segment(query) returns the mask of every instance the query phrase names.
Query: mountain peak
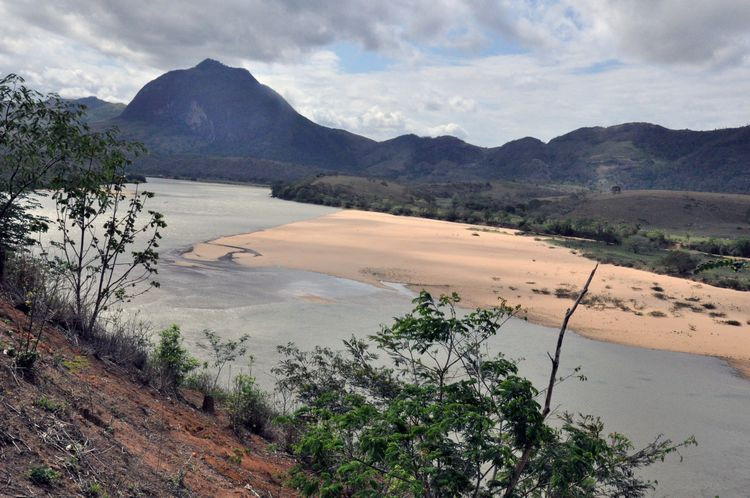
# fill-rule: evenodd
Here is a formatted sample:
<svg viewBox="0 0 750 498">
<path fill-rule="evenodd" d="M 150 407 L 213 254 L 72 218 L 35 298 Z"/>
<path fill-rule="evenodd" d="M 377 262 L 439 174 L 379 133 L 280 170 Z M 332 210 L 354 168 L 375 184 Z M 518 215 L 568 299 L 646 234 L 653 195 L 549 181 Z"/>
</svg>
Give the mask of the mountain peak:
<svg viewBox="0 0 750 498">
<path fill-rule="evenodd" d="M 224 79 L 228 81 L 231 80 L 250 82 L 254 84 L 259 84 L 250 72 L 246 69 L 238 67 L 234 67 L 228 66 L 217 60 L 209 58 L 205 58 L 202 62 L 191 68 L 181 71 L 193 74 L 198 74 L 212 78 Z M 170 72 L 174 73 L 175 71 Z"/>
<path fill-rule="evenodd" d="M 296 112 L 279 94 L 256 80 L 246 69 L 229 67 L 214 59 L 206 59 L 191 68 L 171 71 L 146 84 L 118 118 L 118 125 L 131 132 L 131 138 L 146 142 L 154 152 L 165 154 L 184 153 L 223 156 L 248 157 L 322 165 L 335 165 L 346 166 L 355 164 L 354 149 L 370 145 L 368 139 L 319 126 Z"/>
<path fill-rule="evenodd" d="M 209 58 L 207 58 L 194 67 L 206 69 L 209 68 L 230 68 L 217 60 Z"/>
</svg>

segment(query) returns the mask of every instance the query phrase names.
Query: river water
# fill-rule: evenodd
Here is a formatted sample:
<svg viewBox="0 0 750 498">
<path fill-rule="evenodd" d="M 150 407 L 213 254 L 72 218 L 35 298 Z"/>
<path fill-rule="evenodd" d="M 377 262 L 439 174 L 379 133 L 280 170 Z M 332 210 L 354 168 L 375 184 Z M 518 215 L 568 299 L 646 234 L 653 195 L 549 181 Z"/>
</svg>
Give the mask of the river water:
<svg viewBox="0 0 750 498">
<path fill-rule="evenodd" d="M 271 388 L 274 381 L 269 369 L 279 360 L 274 347 L 292 341 L 307 350 L 315 345 L 338 347 L 350 335 L 367 336 L 411 308 L 411 293 L 396 284 L 384 290 L 365 284 L 315 273 L 279 268 L 243 268 L 229 261 L 206 264 L 198 268 L 181 265 L 181 254 L 194 244 L 221 236 L 256 231 L 337 211 L 331 208 L 295 203 L 271 198 L 268 188 L 151 179 L 145 187 L 157 194 L 148 207 L 163 213 L 168 224 L 162 244 L 158 279 L 161 285 L 127 306 L 127 312 L 137 312 L 159 329 L 174 323 L 181 325 L 188 347 L 200 355 L 196 345 L 204 328 L 211 328 L 227 338 L 236 338 L 245 333 L 251 334 L 252 372 L 264 386 Z M 647 470 L 645 475 L 660 482 L 654 496 L 750 497 L 750 381 L 741 378 L 721 360 L 686 354 L 640 349 L 589 340 L 569 333 L 563 348 L 561 375 L 580 365 L 589 381 L 569 380 L 556 388 L 555 399 L 561 411 L 566 409 L 601 416 L 608 431 L 618 431 L 631 437 L 637 445 L 646 443 L 661 433 L 677 441 L 694 434 L 700 446 L 683 449 L 684 462 L 675 456 Z M 546 381 L 549 370 L 548 352 L 553 350 L 558 331 L 519 320 L 509 321 L 491 345 L 512 358 L 523 358 L 520 371 L 541 387 Z M 248 363 L 233 365 L 233 372 L 250 370 Z M 300 247 L 300 258 L 304 258 L 304 247 Z M 311 302 L 310 295 L 322 298 Z"/>
</svg>

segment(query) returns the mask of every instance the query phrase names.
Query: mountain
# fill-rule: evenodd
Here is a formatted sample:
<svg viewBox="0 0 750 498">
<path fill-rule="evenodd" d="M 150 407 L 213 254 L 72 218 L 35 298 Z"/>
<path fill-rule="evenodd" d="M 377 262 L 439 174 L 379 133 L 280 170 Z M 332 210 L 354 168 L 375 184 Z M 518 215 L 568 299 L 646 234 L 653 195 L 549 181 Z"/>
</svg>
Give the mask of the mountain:
<svg viewBox="0 0 750 498">
<path fill-rule="evenodd" d="M 209 58 L 191 69 L 170 71 L 145 85 L 120 115 L 105 122 L 119 127 L 126 137 L 144 142 L 152 153 L 134 165 L 138 173 L 229 180 L 270 182 L 336 172 L 414 182 L 510 180 L 542 184 L 571 183 L 604 189 L 616 184 L 628 188 L 651 188 L 741 192 L 750 191 L 750 127 L 709 131 L 673 130 L 649 123 L 629 123 L 615 126 L 582 128 L 545 142 L 529 136 L 494 148 L 479 147 L 450 136 L 432 138 L 406 135 L 379 142 L 346 131 L 318 125 L 295 111 L 277 92 L 259 82 L 245 69 L 231 68 Z"/>
<path fill-rule="evenodd" d="M 319 126 L 298 113 L 276 91 L 258 82 L 247 70 L 227 67 L 216 61 L 208 59 L 193 68 L 168 72 L 143 87 L 119 117 L 112 121 L 130 136 L 143 141 L 158 155 L 167 156 L 178 154 L 224 157 L 246 157 L 343 170 L 353 169 L 357 163 L 357 158 L 377 142 L 345 131 Z"/>
<path fill-rule="evenodd" d="M 121 103 L 114 103 L 102 100 L 93 96 L 75 99 L 68 99 L 68 102 L 78 105 L 84 105 L 86 108 L 85 120 L 90 123 L 98 123 L 110 120 L 119 116 L 126 107 L 126 105 Z"/>
</svg>

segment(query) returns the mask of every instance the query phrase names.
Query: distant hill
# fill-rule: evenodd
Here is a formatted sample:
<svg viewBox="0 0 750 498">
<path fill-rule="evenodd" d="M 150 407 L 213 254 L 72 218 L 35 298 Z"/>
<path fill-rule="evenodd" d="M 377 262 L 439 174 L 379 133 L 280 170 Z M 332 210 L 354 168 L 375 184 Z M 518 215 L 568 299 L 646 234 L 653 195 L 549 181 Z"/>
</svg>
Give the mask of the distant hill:
<svg viewBox="0 0 750 498">
<path fill-rule="evenodd" d="M 750 192 L 750 127 L 709 131 L 673 130 L 649 123 L 630 123 L 609 127 L 581 128 L 545 143 L 529 136 L 494 148 L 477 147 L 451 136 L 432 138 L 406 135 L 379 142 L 346 131 L 321 126 L 299 114 L 275 91 L 257 81 L 249 72 L 208 59 L 190 69 L 170 71 L 144 86 L 123 112 L 105 123 L 118 126 L 128 137 L 146 143 L 152 154 L 135 165 L 138 172 L 173 176 L 270 182 L 334 172 L 391 179 L 409 183 L 504 180 L 551 184 L 566 183 L 606 189 L 615 184 L 627 189 L 672 189 L 729 192 Z"/>
<path fill-rule="evenodd" d="M 119 116 L 126 107 L 126 105 L 121 103 L 114 103 L 102 100 L 93 96 L 76 99 L 68 99 L 68 101 L 74 104 L 83 105 L 86 107 L 86 121 L 90 123 L 99 123 L 111 120 Z"/>
</svg>

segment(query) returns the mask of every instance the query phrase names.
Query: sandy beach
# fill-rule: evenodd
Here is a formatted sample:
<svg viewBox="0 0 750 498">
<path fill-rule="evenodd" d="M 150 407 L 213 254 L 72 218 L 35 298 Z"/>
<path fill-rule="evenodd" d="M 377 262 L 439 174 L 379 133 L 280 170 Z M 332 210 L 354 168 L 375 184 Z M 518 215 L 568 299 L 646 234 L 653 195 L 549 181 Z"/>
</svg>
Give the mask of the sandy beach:
<svg viewBox="0 0 750 498">
<path fill-rule="evenodd" d="M 193 262 L 227 260 L 250 266 L 276 266 L 313 271 L 381 286 L 381 281 L 405 283 L 413 290 L 425 289 L 434 294 L 457 291 L 466 307 L 492 306 L 502 299 L 513 305 L 520 304 L 531 322 L 558 327 L 563 315 L 596 263 L 565 248 L 552 245 L 539 238 L 517 235 L 514 231 L 489 229 L 464 224 L 351 210 L 347 210 L 311 220 L 293 223 L 264 231 L 227 237 L 196 245 L 184 258 Z M 723 357 L 746 376 L 750 377 L 750 294 L 706 285 L 691 281 L 613 265 L 601 265 L 592 283 L 585 306 L 579 308 L 570 325 L 577 333 L 594 339 L 642 347 Z M 305 296 L 306 300 L 317 301 L 316 296 Z"/>
</svg>

